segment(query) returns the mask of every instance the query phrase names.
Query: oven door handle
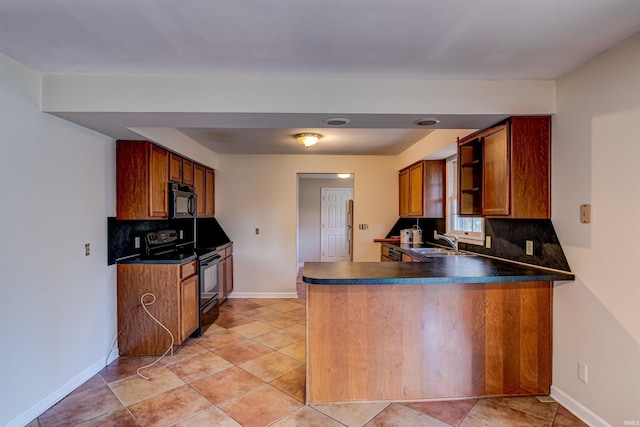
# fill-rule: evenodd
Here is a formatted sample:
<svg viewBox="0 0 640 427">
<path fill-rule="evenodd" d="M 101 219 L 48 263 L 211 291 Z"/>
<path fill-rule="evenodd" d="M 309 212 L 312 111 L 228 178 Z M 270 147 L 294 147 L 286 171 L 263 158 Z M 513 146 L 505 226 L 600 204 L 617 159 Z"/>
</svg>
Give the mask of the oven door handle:
<svg viewBox="0 0 640 427">
<path fill-rule="evenodd" d="M 188 212 L 190 216 L 194 216 L 196 215 L 197 205 L 197 201 L 196 197 L 198 196 L 192 194 L 192 195 L 189 196 L 188 201 Z"/>
<path fill-rule="evenodd" d="M 217 262 L 221 257 L 220 255 L 215 255 L 215 256 L 208 258 L 205 260 L 200 261 L 200 265 L 203 266 L 207 266 L 210 264 Z"/>
</svg>

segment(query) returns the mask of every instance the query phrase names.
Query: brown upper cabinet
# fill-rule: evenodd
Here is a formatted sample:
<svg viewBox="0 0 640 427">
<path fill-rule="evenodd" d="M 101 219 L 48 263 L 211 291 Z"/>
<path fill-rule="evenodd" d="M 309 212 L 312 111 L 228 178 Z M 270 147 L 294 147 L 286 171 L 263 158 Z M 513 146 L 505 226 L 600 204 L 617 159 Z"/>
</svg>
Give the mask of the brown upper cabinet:
<svg viewBox="0 0 640 427">
<path fill-rule="evenodd" d="M 459 215 L 498 216 L 516 218 L 550 218 L 551 213 L 550 194 L 550 116 L 534 116 L 532 117 L 512 117 L 498 125 L 471 135 L 458 142 L 459 176 Z"/>
<path fill-rule="evenodd" d="M 214 170 L 182 157 L 148 141 L 131 141 L 119 140 L 116 145 L 117 169 L 117 208 L 117 219 L 139 220 L 152 219 L 168 219 L 168 185 L 169 181 L 184 183 L 196 187 L 198 208 L 197 217 L 214 217 L 214 201 L 215 187 Z"/>
<path fill-rule="evenodd" d="M 445 218 L 445 178 L 446 162 L 443 160 L 423 160 L 399 171 L 399 217 Z"/>
<path fill-rule="evenodd" d="M 215 195 L 215 189 L 214 170 L 199 164 L 194 164 L 194 185 L 197 197 L 197 217 L 213 217 L 215 213 L 214 205 Z"/>
<path fill-rule="evenodd" d="M 170 153 L 169 158 L 169 180 L 175 182 L 183 182 L 183 161 L 182 157 L 174 153 Z"/>
<path fill-rule="evenodd" d="M 169 152 L 147 141 L 118 141 L 116 146 L 117 168 L 117 219 L 160 219 L 168 217 L 168 176 Z"/>
<path fill-rule="evenodd" d="M 194 169 L 194 163 L 191 161 L 187 159 L 182 159 L 182 182 L 185 184 L 193 186 L 194 182 L 194 175 L 193 177 Z"/>
</svg>

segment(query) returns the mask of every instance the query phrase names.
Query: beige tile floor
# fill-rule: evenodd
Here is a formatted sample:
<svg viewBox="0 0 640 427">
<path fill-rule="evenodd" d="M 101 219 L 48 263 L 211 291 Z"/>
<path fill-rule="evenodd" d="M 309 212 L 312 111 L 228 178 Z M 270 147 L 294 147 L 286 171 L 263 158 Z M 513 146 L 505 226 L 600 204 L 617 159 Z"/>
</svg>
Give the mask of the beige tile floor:
<svg viewBox="0 0 640 427">
<path fill-rule="evenodd" d="M 272 427 L 315 426 L 381 427 L 420 426 L 442 427 L 453 426 L 469 427 L 480 426 L 536 426 L 557 427 L 586 425 L 557 403 L 542 403 L 536 397 L 472 399 L 459 401 L 402 403 L 396 402 L 304 405 L 305 355 L 305 333 L 304 284 L 298 283 L 299 299 L 230 299 L 222 306 L 219 319 L 202 337 L 190 340 L 172 356 L 166 358 L 145 372 L 153 381 L 144 380 L 136 375 L 136 369 L 153 361 L 155 357 L 122 357 L 112 363 L 57 404 L 30 423 L 28 427 L 71 426 L 221 426 Z"/>
</svg>

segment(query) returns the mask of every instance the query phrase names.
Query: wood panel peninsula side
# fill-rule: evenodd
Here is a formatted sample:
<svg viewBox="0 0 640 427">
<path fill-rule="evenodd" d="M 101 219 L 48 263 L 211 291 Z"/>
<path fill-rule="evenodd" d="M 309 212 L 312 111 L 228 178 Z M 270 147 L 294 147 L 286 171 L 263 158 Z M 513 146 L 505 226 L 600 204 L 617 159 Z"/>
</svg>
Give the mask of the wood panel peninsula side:
<svg viewBox="0 0 640 427">
<path fill-rule="evenodd" d="M 552 280 L 574 280 L 572 274 L 473 256 L 433 258 L 431 262 L 411 263 L 304 263 L 303 279 L 307 285 L 306 403 L 364 401 L 450 399 L 487 396 L 549 395 L 551 383 L 551 346 Z"/>
</svg>

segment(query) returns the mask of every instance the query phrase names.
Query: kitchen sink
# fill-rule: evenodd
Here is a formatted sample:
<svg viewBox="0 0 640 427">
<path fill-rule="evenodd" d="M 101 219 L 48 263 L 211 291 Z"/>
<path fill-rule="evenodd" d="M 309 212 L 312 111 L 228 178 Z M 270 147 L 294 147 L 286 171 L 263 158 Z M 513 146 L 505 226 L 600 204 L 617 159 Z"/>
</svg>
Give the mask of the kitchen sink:
<svg viewBox="0 0 640 427">
<path fill-rule="evenodd" d="M 425 256 L 433 257 L 438 256 L 465 256 L 470 254 L 463 253 L 454 251 L 449 249 L 441 248 L 411 248 L 411 250 Z"/>
</svg>

